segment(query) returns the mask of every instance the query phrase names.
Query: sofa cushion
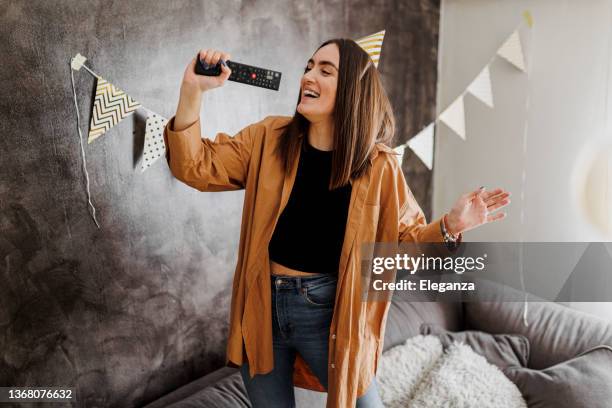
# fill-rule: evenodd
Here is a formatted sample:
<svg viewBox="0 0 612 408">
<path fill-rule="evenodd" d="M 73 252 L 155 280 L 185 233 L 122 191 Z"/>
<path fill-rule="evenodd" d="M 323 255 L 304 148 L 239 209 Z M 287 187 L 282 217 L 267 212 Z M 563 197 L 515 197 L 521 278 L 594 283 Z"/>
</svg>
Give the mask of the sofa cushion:
<svg viewBox="0 0 612 408">
<path fill-rule="evenodd" d="M 495 366 L 490 364 L 481 356 L 477 354 L 467 345 L 454 342 L 447 350 L 444 355 L 431 370 L 429 374 L 419 386 L 409 406 L 413 408 L 428 408 L 451 407 L 478 408 L 484 407 L 491 408 L 528 408 L 519 389 Z"/>
<path fill-rule="evenodd" d="M 521 367 L 510 367 L 505 370 L 505 374 L 518 386 L 528 403 L 530 408 L 554 408 L 561 407 L 584 408 L 608 408 L 612 399 L 612 347 L 606 346 L 601 346 L 592 349 L 572 359 L 540 371 Z"/>
<path fill-rule="evenodd" d="M 526 366 L 529 358 L 529 343 L 526 337 L 521 335 L 505 334 L 493 335 L 478 331 L 470 331 L 454 332 L 448 331 L 439 326 L 425 323 L 421 327 L 421 334 L 426 335 L 436 335 L 440 340 L 444 349 L 448 349 L 454 342 L 457 342 L 465 344 L 472 348 L 476 353 L 486 358 L 488 362 L 495 365 L 501 369 L 511 366 Z"/>
<path fill-rule="evenodd" d="M 434 336 L 423 336 L 419 335 L 407 340 L 402 344 L 385 351 L 382 355 L 376 376 L 381 398 L 386 408 L 408 407 L 418 385 L 444 353 L 439 339 Z"/>
<path fill-rule="evenodd" d="M 448 330 L 460 330 L 463 328 L 462 309 L 462 303 L 410 302 L 403 300 L 398 300 L 394 297 L 389 310 L 386 323 L 385 336 L 383 350 L 387 350 L 394 346 L 402 344 L 408 339 L 420 334 L 420 325 L 425 322 L 437 324 Z"/>
</svg>

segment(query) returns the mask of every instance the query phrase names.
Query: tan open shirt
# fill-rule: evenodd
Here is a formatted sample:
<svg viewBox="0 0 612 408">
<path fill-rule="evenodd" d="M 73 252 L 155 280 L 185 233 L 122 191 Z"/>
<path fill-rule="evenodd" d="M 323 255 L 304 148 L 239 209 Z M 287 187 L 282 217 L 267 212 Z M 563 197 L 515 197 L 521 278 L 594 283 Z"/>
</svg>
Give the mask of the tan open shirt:
<svg viewBox="0 0 612 408">
<path fill-rule="evenodd" d="M 288 201 L 296 175 L 297 159 L 288 175 L 283 172 L 280 158 L 273 153 L 282 130 L 291 118 L 284 116 L 270 116 L 259 122 L 246 127 L 233 137 L 219 132 L 214 141 L 201 137 L 200 121 L 181 131 L 173 131 L 173 118 L 165 129 L 164 138 L 167 149 L 166 157 L 172 174 L 179 180 L 201 191 L 220 191 L 245 189 L 238 258 L 233 283 L 226 364 L 240 366 L 248 359 L 251 375 L 269 373 L 274 367 L 272 344 L 271 291 L 268 245 L 279 217 Z M 394 150 L 380 143 L 376 143 L 370 156 L 370 165 L 365 175 L 351 182 L 352 190 L 339 267 L 336 301 L 329 338 L 328 391 L 327 408 L 354 408 L 357 397 L 364 394 L 375 375 L 383 344 L 386 318 L 390 303 L 386 301 L 363 301 L 361 296 L 360 249 L 362 242 L 443 242 L 438 220 L 427 224 L 423 213 L 407 185 Z M 313 390 L 326 391 L 298 353 L 293 380 L 296 386 Z"/>
</svg>

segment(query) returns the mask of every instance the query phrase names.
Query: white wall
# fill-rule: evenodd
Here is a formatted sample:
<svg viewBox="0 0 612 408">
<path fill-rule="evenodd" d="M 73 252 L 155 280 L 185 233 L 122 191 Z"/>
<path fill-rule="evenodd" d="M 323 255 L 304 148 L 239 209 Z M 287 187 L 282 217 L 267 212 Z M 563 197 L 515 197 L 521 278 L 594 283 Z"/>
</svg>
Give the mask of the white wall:
<svg viewBox="0 0 612 408">
<path fill-rule="evenodd" d="M 610 239 L 588 222 L 575 199 L 573 181 L 580 154 L 591 144 L 612 139 L 612 89 L 608 85 L 612 76 L 610 65 L 612 38 L 612 0 L 571 1 L 567 0 L 506 1 L 466 0 L 442 0 L 439 60 L 438 111 L 442 111 L 467 87 L 506 39 L 518 25 L 525 50 L 529 75 L 521 72 L 501 58 L 495 58 L 490 66 L 496 106 L 492 110 L 470 95 L 465 96 L 466 140 L 462 140 L 442 123 L 436 129 L 433 206 L 435 218 L 450 208 L 459 195 L 483 185 L 488 188 L 503 187 L 512 193 L 512 203 L 507 209 L 507 219 L 469 232 L 464 237 L 469 241 L 561 241 L 574 242 L 609 241 Z M 573 306 L 612 319 L 612 304 L 577 304 Z M 522 16 L 523 10 L 529 10 L 534 18 L 534 27 L 529 29 Z"/>
</svg>

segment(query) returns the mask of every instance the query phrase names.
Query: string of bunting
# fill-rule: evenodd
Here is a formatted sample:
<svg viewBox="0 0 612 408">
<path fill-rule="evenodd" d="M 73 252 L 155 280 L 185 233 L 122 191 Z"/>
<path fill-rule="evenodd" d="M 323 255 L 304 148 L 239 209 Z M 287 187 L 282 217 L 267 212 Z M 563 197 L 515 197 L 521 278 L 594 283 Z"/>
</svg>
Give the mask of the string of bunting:
<svg viewBox="0 0 612 408">
<path fill-rule="evenodd" d="M 407 146 L 415 153 L 428 169 L 433 169 L 434 139 L 434 133 L 435 123 L 439 121 L 443 123 L 462 139 L 466 141 L 464 97 L 466 93 L 470 93 L 487 106 L 492 109 L 494 108 L 494 99 L 489 67 L 495 57 L 500 56 L 522 72 L 526 71 L 523 49 L 517 27 L 496 52 L 485 66 L 468 86 L 449 106 L 440 113 L 436 119 L 425 127 L 405 143 L 394 148 L 401 161 L 404 156 L 404 151 Z M 523 16 L 530 28 L 534 24 L 530 12 L 525 12 Z"/>
<path fill-rule="evenodd" d="M 70 60 L 72 90 L 77 117 L 77 126 L 83 162 L 83 169 L 86 180 L 86 191 L 91 215 L 97 227 L 100 228 L 96 215 L 96 210 L 92 202 L 86 161 L 86 157 L 81 130 L 80 117 L 73 72 L 83 68 L 96 78 L 96 92 L 93 103 L 92 115 L 89 128 L 87 143 L 90 144 L 104 135 L 112 128 L 139 109 L 144 109 L 147 113 L 143 154 L 140 167 L 142 173 L 148 169 L 161 157 L 165 155 L 165 144 L 163 140 L 163 132 L 168 119 L 148 109 L 121 89 L 111 83 L 96 73 L 84 63 L 88 60 L 79 53 Z M 383 30 L 362 38 L 356 41 L 370 56 L 377 68 L 384 39 L 385 31 Z"/>
</svg>

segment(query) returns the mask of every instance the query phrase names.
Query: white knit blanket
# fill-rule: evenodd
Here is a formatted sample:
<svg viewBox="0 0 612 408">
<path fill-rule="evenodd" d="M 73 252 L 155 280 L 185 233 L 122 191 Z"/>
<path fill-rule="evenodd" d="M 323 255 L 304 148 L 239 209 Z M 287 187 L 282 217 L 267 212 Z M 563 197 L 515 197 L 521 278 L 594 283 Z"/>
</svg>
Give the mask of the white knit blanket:
<svg viewBox="0 0 612 408">
<path fill-rule="evenodd" d="M 382 355 L 376 376 L 382 398 L 386 408 L 441 408 L 445 407 L 478 408 L 526 408 L 527 406 L 518 388 L 495 366 L 488 363 L 485 358 L 477 354 L 467 345 L 456 343 L 443 352 L 442 345 L 436 336 L 418 336 L 408 340 L 403 344 L 392 348 Z"/>
</svg>

